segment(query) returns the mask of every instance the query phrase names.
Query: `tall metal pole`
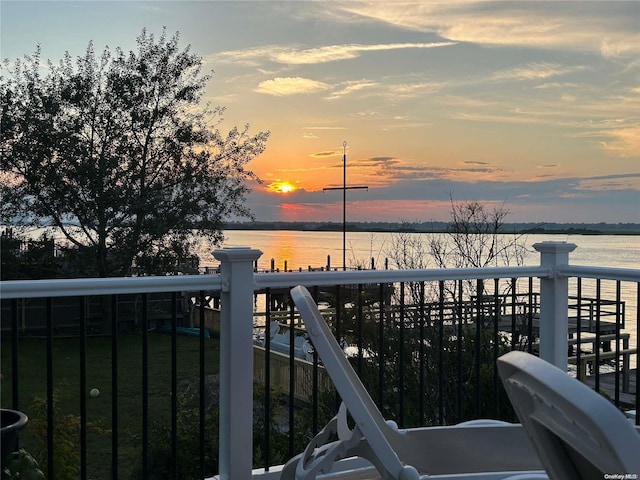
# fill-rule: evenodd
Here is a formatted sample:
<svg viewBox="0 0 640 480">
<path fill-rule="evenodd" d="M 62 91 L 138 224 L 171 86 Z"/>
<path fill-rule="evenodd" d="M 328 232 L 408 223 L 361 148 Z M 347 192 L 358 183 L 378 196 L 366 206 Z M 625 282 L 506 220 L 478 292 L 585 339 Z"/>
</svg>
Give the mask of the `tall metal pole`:
<svg viewBox="0 0 640 480">
<path fill-rule="evenodd" d="M 343 187 L 338 187 L 324 188 L 323 191 L 332 190 L 343 190 L 343 209 L 342 232 L 343 240 L 342 244 L 343 256 L 343 270 L 346 271 L 346 189 L 368 189 L 368 186 L 352 186 L 348 187 L 346 181 L 346 151 L 347 143 L 345 140 L 343 143 Z"/>
<path fill-rule="evenodd" d="M 343 140 L 343 240 L 343 253 L 342 257 L 343 261 L 343 271 L 346 271 L 346 192 L 347 188 L 346 175 L 346 152 L 347 142 Z"/>
</svg>

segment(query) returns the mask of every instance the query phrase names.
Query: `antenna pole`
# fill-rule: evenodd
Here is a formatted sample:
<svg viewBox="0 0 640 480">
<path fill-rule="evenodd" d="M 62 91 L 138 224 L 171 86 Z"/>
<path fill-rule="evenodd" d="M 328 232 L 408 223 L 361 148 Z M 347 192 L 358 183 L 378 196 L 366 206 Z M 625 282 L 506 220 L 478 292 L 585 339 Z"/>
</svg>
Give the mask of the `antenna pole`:
<svg viewBox="0 0 640 480">
<path fill-rule="evenodd" d="M 346 192 L 347 188 L 346 175 L 346 152 L 347 142 L 343 140 L 343 236 L 342 241 L 343 253 L 342 257 L 343 261 L 343 271 L 346 271 Z"/>
<path fill-rule="evenodd" d="M 343 270 L 346 271 L 346 193 L 347 189 L 368 189 L 368 186 L 347 186 L 346 171 L 346 151 L 347 143 L 345 140 L 343 143 L 343 187 L 338 187 L 324 188 L 323 191 L 332 190 L 343 190 L 343 208 L 342 231 L 342 244 Z"/>
</svg>

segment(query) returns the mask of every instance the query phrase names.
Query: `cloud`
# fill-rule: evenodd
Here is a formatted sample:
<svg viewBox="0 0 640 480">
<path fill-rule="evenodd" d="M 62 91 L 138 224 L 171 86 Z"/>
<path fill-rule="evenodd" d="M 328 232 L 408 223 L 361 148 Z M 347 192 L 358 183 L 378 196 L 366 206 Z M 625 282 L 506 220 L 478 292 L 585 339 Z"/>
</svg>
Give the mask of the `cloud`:
<svg viewBox="0 0 640 480">
<path fill-rule="evenodd" d="M 485 122 L 504 123 L 512 124 L 517 123 L 527 124 L 532 123 L 548 124 L 548 119 L 526 115 L 509 113 L 505 114 L 492 114 L 464 112 L 457 112 L 449 115 L 449 118 L 458 120 L 477 121 Z"/>
<path fill-rule="evenodd" d="M 486 162 L 476 161 L 463 161 L 462 163 L 466 165 L 470 165 L 483 166 L 489 165 L 490 164 Z"/>
<path fill-rule="evenodd" d="M 385 87 L 386 96 L 393 99 L 406 98 L 420 97 L 426 94 L 435 93 L 441 90 L 442 88 L 447 86 L 447 84 L 434 82 L 426 82 L 415 82 L 390 84 Z"/>
<path fill-rule="evenodd" d="M 534 80 L 545 79 L 577 72 L 585 70 L 585 66 L 566 66 L 558 64 L 546 63 L 531 63 L 526 65 L 508 69 L 494 73 L 491 77 L 491 80 L 503 81 L 504 80 Z"/>
<path fill-rule="evenodd" d="M 382 156 L 378 157 L 373 157 L 369 160 L 376 162 L 382 162 L 380 163 L 392 161 L 396 161 L 398 160 L 393 157 L 385 156 Z"/>
<path fill-rule="evenodd" d="M 409 30 L 437 34 L 443 39 L 456 42 L 464 42 L 492 46 L 513 46 L 527 48 L 562 48 L 577 51 L 595 52 L 605 57 L 622 58 L 632 58 L 640 52 L 640 32 L 638 28 L 638 12 L 636 2 L 525 2 L 481 2 L 467 1 L 445 2 L 351 2 L 339 4 L 343 11 Z"/>
<path fill-rule="evenodd" d="M 315 158 L 324 158 L 338 156 L 340 156 L 344 153 L 340 151 L 323 151 L 325 152 L 320 152 L 308 155 Z"/>
<path fill-rule="evenodd" d="M 603 56 L 608 57 L 613 57 L 615 58 L 630 55 L 637 55 L 639 50 L 638 42 L 640 42 L 640 35 L 636 34 L 633 38 L 604 38 L 600 45 L 600 51 Z"/>
<path fill-rule="evenodd" d="M 276 96 L 286 96 L 300 94 L 305 94 L 314 93 L 326 90 L 330 88 L 330 86 L 322 82 L 300 77 L 276 77 L 275 79 L 263 81 L 254 89 L 255 92 Z"/>
<path fill-rule="evenodd" d="M 334 126 L 308 126 L 303 128 L 306 130 L 346 130 L 346 127 Z"/>
<path fill-rule="evenodd" d="M 606 151 L 625 158 L 640 157 L 640 124 L 632 127 L 609 130 L 602 133 L 610 137 L 609 141 L 600 142 L 602 146 Z"/>
<path fill-rule="evenodd" d="M 455 42 L 434 42 L 430 43 L 402 43 L 384 44 L 364 45 L 360 44 L 340 45 L 335 45 L 304 49 L 292 49 L 284 48 L 274 51 L 270 58 L 276 62 L 290 65 L 311 64 L 325 63 L 335 61 L 352 59 L 358 57 L 364 52 L 370 52 L 396 50 L 403 49 L 417 49 L 434 48 L 455 45 Z"/>
<path fill-rule="evenodd" d="M 582 87 L 583 86 L 577 83 L 567 82 L 549 82 L 538 85 L 532 87 L 537 90 L 541 90 L 561 88 L 573 89 Z"/>
<path fill-rule="evenodd" d="M 256 66 L 261 64 L 266 60 L 279 64 L 292 65 L 304 65 L 317 64 L 354 59 L 366 52 L 372 52 L 409 49 L 426 49 L 443 47 L 455 45 L 455 42 L 445 41 L 447 42 L 374 44 L 370 45 L 356 44 L 333 45 L 311 48 L 299 48 L 274 45 L 247 49 L 223 52 L 216 55 L 213 61 L 241 64 L 249 66 Z"/>
<path fill-rule="evenodd" d="M 334 91 L 326 98 L 330 100 L 338 99 L 355 92 L 365 89 L 375 87 L 379 85 L 377 82 L 367 81 L 353 81 L 349 82 L 346 82 L 340 85 L 342 88 Z"/>
<path fill-rule="evenodd" d="M 440 179 L 476 182 L 498 178 L 504 171 L 486 162 L 472 161 L 461 161 L 462 166 L 458 168 L 450 167 L 444 167 L 422 164 L 413 164 L 393 156 L 380 156 L 349 161 L 349 167 L 353 175 L 357 175 L 358 181 L 367 183 L 371 186 L 391 185 L 409 181 L 423 181 Z M 337 164 L 333 167 L 341 167 L 341 164 Z"/>
</svg>

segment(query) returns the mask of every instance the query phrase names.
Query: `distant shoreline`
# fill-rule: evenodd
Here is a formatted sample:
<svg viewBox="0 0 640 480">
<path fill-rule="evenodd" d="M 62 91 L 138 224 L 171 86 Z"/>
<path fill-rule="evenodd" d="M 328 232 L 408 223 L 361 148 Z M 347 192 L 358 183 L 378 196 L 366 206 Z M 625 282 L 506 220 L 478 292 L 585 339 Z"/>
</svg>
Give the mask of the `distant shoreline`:
<svg viewBox="0 0 640 480">
<path fill-rule="evenodd" d="M 619 224 L 608 224 L 604 223 L 590 224 L 582 223 L 578 224 L 546 223 L 542 224 L 524 223 L 509 223 L 502 226 L 501 232 L 505 234 L 554 234 L 577 235 L 640 235 L 640 224 L 629 223 Z M 232 222 L 225 225 L 222 230 L 239 230 L 252 231 L 267 230 L 314 231 L 341 232 L 343 228 L 342 223 L 332 222 L 270 222 L 256 221 L 254 222 Z M 448 222 L 432 222 L 410 223 L 376 222 L 348 222 L 345 229 L 350 232 L 400 232 L 423 233 L 447 233 Z"/>
</svg>

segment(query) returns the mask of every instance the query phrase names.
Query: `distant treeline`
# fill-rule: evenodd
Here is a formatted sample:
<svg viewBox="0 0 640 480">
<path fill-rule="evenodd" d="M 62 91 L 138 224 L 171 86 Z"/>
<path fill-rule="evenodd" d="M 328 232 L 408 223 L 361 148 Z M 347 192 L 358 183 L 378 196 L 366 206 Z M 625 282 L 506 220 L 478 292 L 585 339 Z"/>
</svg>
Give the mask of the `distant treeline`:
<svg viewBox="0 0 640 480">
<path fill-rule="evenodd" d="M 640 224 L 630 223 L 611 224 L 602 222 L 593 224 L 581 223 L 507 223 L 501 226 L 501 231 L 508 233 L 556 234 L 609 235 L 640 235 Z M 386 222 L 348 222 L 346 226 L 348 231 L 377 232 L 390 232 L 407 231 L 419 233 L 441 233 L 446 232 L 449 226 L 448 222 L 433 221 L 433 222 L 400 223 Z M 225 225 L 226 230 L 281 230 L 304 231 L 342 231 L 343 223 L 331 222 L 271 222 L 256 221 L 252 222 L 232 222 Z"/>
</svg>

